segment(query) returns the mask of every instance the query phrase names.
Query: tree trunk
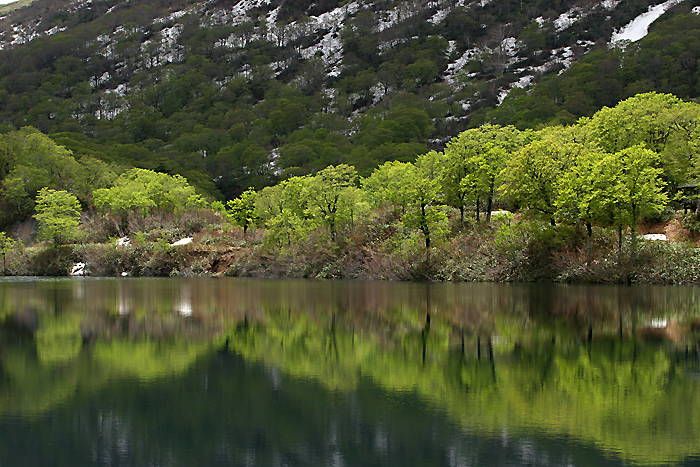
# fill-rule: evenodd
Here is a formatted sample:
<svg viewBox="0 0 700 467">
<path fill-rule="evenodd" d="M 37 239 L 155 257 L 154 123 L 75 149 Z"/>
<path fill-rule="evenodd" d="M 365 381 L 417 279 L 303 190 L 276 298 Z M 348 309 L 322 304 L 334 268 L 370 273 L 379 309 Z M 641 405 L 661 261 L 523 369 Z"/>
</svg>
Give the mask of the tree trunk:
<svg viewBox="0 0 700 467">
<path fill-rule="evenodd" d="M 476 222 L 479 223 L 480 219 L 480 197 L 477 197 L 476 202 Z"/>
<path fill-rule="evenodd" d="M 587 233 L 586 248 L 586 264 L 589 268 L 592 261 L 592 225 L 590 221 L 587 221 L 586 224 Z"/>
<path fill-rule="evenodd" d="M 494 182 L 492 179 L 490 186 L 490 188 L 487 200 L 486 222 L 490 222 L 491 218 L 492 204 L 493 200 L 494 186 Z"/>
<path fill-rule="evenodd" d="M 460 230 L 463 230 L 464 226 L 464 204 L 460 205 Z"/>
<path fill-rule="evenodd" d="M 423 232 L 425 239 L 425 244 L 427 252 L 429 257 L 430 242 L 431 243 L 429 227 L 427 223 L 427 218 L 425 210 L 426 205 L 421 205 L 421 213 L 422 217 L 421 222 L 421 231 Z"/>
</svg>

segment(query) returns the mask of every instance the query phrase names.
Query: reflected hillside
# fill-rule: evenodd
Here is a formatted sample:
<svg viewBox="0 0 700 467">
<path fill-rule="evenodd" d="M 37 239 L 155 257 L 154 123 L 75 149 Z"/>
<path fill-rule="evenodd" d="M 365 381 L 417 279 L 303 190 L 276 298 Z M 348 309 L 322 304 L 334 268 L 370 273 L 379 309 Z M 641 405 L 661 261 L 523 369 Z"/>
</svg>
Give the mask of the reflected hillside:
<svg viewBox="0 0 700 467">
<path fill-rule="evenodd" d="M 435 413 L 442 414 L 463 432 L 493 438 L 539 436 L 570 439 L 635 464 L 652 465 L 675 462 L 700 454 L 700 406 L 698 402 L 700 292 L 693 288 L 642 288 L 539 286 L 491 284 L 402 284 L 362 282 L 304 282 L 208 279 L 140 280 L 65 280 L 0 283 L 0 416 L 36 419 L 117 387 L 162 388 L 195 379 L 208 388 L 216 373 L 205 370 L 213 359 L 239 359 L 260 369 L 275 386 L 282 376 L 289 385 L 313 384 L 318 399 L 358 398 L 367 384 L 378 388 L 389 398 L 415 398 Z M 204 413 L 216 412 L 220 398 L 191 398 L 185 390 L 167 390 L 174 410 L 197 423 L 196 407 Z M 306 397 L 302 389 L 285 395 L 293 400 Z M 226 398 L 226 384 L 218 388 L 218 397 Z"/>
</svg>

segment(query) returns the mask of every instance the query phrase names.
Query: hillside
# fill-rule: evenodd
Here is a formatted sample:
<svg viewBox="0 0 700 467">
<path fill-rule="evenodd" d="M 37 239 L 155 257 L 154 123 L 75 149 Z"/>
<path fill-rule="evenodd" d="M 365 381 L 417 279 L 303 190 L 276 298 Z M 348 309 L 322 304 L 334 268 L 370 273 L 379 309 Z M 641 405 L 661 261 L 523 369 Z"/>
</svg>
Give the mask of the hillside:
<svg viewBox="0 0 700 467">
<path fill-rule="evenodd" d="M 623 1 L 568 0 L 544 2 L 535 0 L 423 1 L 249 0 L 194 3 L 177 0 L 85 1 L 37 0 L 29 6 L 9 12 L 0 19 L 0 114 L 4 131 L 32 125 L 78 156 L 93 156 L 119 166 L 135 166 L 184 175 L 201 190 L 215 197 L 233 198 L 250 186 L 260 188 L 289 175 L 312 173 L 330 164 L 349 163 L 365 176 L 386 160 L 409 161 L 431 149 L 442 149 L 446 141 L 468 127 L 487 121 L 532 127 L 552 121 L 567 123 L 643 90 L 659 90 L 687 98 L 697 97 L 696 66 L 700 47 L 693 32 L 700 30 L 700 17 L 691 11 L 698 2 L 673 0 L 664 4 L 665 13 L 651 25 L 649 36 L 631 45 L 608 48 L 612 37 L 657 2 L 647 0 Z"/>
</svg>

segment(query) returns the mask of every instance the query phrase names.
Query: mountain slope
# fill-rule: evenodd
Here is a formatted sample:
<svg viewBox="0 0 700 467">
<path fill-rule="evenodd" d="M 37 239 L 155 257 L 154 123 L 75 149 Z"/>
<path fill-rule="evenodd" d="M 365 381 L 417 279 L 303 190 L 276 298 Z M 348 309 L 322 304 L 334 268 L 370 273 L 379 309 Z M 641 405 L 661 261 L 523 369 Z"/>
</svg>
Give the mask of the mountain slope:
<svg viewBox="0 0 700 467">
<path fill-rule="evenodd" d="M 79 155 L 93 155 L 107 161 L 183 174 L 204 191 L 232 198 L 251 185 L 258 188 L 288 175 L 310 173 L 330 164 L 351 163 L 364 175 L 386 160 L 409 160 L 430 149 L 437 149 L 462 130 L 481 121 L 518 122 L 520 126 L 544 123 L 555 118 L 568 122 L 632 91 L 607 92 L 595 69 L 585 79 L 579 70 L 567 95 L 590 94 L 586 83 L 604 97 L 557 100 L 537 119 L 520 115 L 526 100 L 552 94 L 551 86 L 572 73 L 558 74 L 586 55 L 631 57 L 642 45 L 624 52 L 606 51 L 611 35 L 655 3 L 645 0 L 620 2 L 588 0 L 545 2 L 535 0 L 425 1 L 247 0 L 192 3 L 177 0 L 81 1 L 39 0 L 0 19 L 0 117 L 7 129 L 33 125 Z M 692 1 L 687 0 L 668 12 L 693 24 Z M 651 85 L 673 92 L 678 85 L 661 80 Z M 520 89 L 553 75 L 528 95 Z M 695 97 L 691 90 L 679 95 Z"/>
</svg>

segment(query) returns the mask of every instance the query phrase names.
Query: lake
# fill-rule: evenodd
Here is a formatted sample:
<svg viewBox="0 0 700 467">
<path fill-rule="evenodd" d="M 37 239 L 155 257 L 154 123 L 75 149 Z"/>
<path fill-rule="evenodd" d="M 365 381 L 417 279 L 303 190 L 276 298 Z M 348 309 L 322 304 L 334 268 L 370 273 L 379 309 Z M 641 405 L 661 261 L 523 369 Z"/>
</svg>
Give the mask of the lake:
<svg viewBox="0 0 700 467">
<path fill-rule="evenodd" d="M 259 280 L 225 278 L 119 279 L 29 279 L 0 280 L 0 466 L 555 466 L 700 465 L 700 287 L 534 285 L 530 284 L 427 284 L 382 282 Z"/>
</svg>

